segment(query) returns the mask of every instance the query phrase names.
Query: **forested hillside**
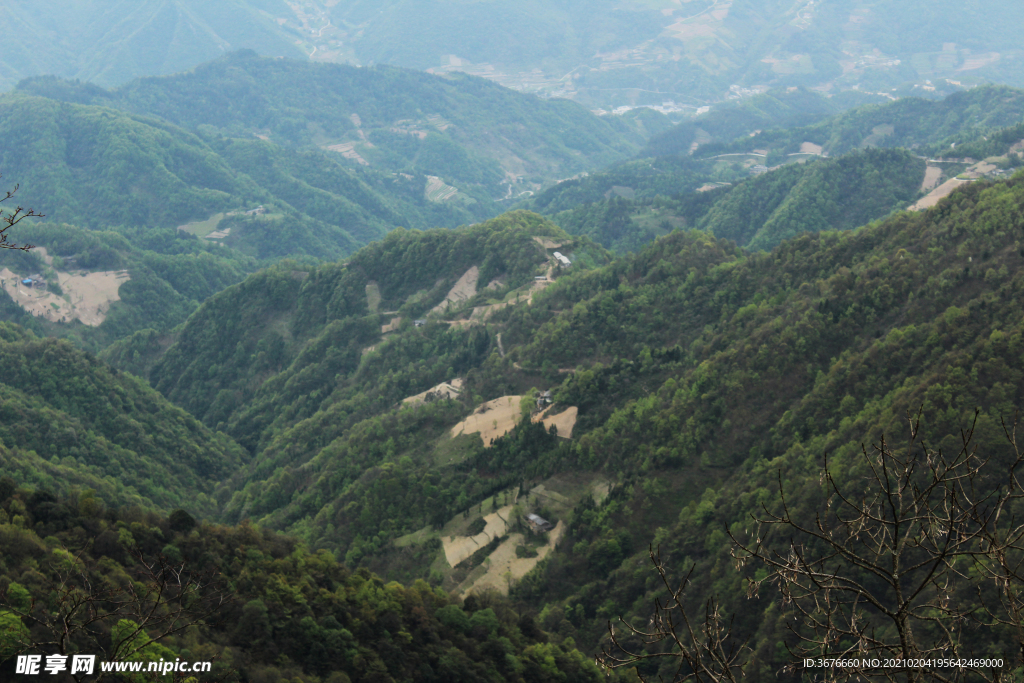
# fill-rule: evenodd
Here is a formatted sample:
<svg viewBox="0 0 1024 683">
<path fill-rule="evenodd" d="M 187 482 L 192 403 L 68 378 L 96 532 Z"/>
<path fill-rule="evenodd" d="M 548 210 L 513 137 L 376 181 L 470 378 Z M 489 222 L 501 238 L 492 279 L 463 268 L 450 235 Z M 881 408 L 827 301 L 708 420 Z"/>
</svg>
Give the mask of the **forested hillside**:
<svg viewBox="0 0 1024 683">
<path fill-rule="evenodd" d="M 338 258 L 381 236 L 397 225 L 420 227 L 455 224 L 497 212 L 492 202 L 440 203 L 429 201 L 425 194 L 427 179 L 422 175 L 397 176 L 347 169 L 329 154 L 317 150 L 295 151 L 258 140 L 204 139 L 156 119 L 136 117 L 103 107 L 65 103 L 46 98 L 10 95 L 0 100 L 0 126 L 6 141 L 0 157 L 6 177 L 18 179 L 20 203 L 35 207 L 50 219 L 95 228 L 172 228 L 181 226 L 203 238 L 220 229 L 220 241 L 263 260 L 289 254 L 312 254 L 324 258 Z M 266 213 L 251 214 L 261 204 Z M 289 239 L 277 240 L 278 231 Z"/>
<path fill-rule="evenodd" d="M 905 207 L 918 197 L 926 163 L 903 150 L 870 150 L 841 156 L 788 165 L 738 183 L 700 192 L 680 192 L 667 196 L 657 193 L 652 196 L 648 188 L 633 194 L 636 199 L 614 196 L 554 214 L 551 219 L 572 235 L 585 235 L 607 247 L 618 251 L 639 250 L 653 239 L 680 228 L 698 228 L 751 249 L 771 249 L 782 241 L 802 233 L 833 229 L 851 229 L 887 215 L 895 209 Z"/>
<path fill-rule="evenodd" d="M 676 232 L 616 261 L 584 238 L 573 238 L 539 216 L 519 211 L 467 229 L 394 232 L 341 265 L 281 264 L 207 299 L 169 342 L 154 331 L 140 332 L 103 355 L 116 365 L 146 375 L 161 392 L 246 449 L 222 480 L 218 516 L 290 531 L 314 549 L 328 549 L 346 561 L 408 582 L 421 577 L 462 596 L 495 588 L 537 613 L 540 626 L 594 653 L 609 617 L 647 615 L 658 587 L 645 557 L 649 543 L 660 543 L 671 569 L 697 562 L 691 608 L 713 593 L 732 611 L 745 610 L 738 634 L 752 639 L 758 667 L 777 672 L 788 660 L 769 601 L 740 604 L 742 574 L 733 572 L 726 533 L 759 504 L 774 505 L 780 468 L 787 489 L 807 491 L 800 515 L 812 514 L 823 452 L 838 471 L 849 471 L 861 443 L 901 434 L 905 412 L 923 409 L 923 438 L 935 447 L 955 450 L 957 435 L 980 407 L 974 439 L 980 449 L 998 454 L 1005 450 L 998 420 L 1011 415 L 1024 396 L 1020 315 L 1024 178 L 1005 182 L 975 182 L 924 213 L 901 213 L 849 232 L 829 230 L 785 240 L 770 252 L 750 253 L 705 232 Z M 537 513 L 555 528 L 537 536 L 521 520 L 526 511 Z"/>
<path fill-rule="evenodd" d="M 467 681 L 596 682 L 601 679 L 593 662 L 570 641 L 541 632 L 529 611 L 518 611 L 510 602 L 495 595 L 460 603 L 423 580 L 407 587 L 340 564 L 329 552 L 315 552 L 289 538 L 245 524 L 233 528 L 201 523 L 179 509 L 169 517 L 114 503 L 117 499 L 87 489 L 59 497 L 43 488 L 30 489 L 8 476 L 0 477 L 0 537 L 4 546 L 0 567 L 0 676 L 14 678 L 14 659 L 6 657 L 25 643 L 48 643 L 55 633 L 44 626 L 51 611 L 63 610 L 61 652 L 99 655 L 100 661 L 110 661 L 114 650 L 121 652 L 120 661 L 213 662 L 209 675 L 223 681 L 291 681 L 295 683 L 347 683 L 351 681 Z M 166 624 L 163 614 L 177 610 L 180 618 L 169 626 L 196 624 L 153 643 Z M 175 577 L 182 576 L 190 590 L 181 596 Z M 72 599 L 57 588 L 63 584 L 76 590 Z M 139 636 L 131 632 L 140 625 L 149 629 Z M 28 649 L 52 654 L 54 650 L 39 646 Z"/>
<path fill-rule="evenodd" d="M 484 79 L 455 74 L 444 78 L 408 70 L 382 66 L 365 68 L 264 58 L 247 51 L 233 53 L 189 72 L 168 77 L 140 79 L 110 91 L 47 78 L 28 80 L 18 87 L 23 92 L 114 107 L 137 114 L 157 117 L 189 130 L 251 139 L 258 135 L 278 144 L 334 147 L 355 165 L 365 164 L 387 171 L 436 175 L 456 184 L 487 187 L 499 198 L 496 188 L 509 177 L 523 176 L 532 182 L 543 182 L 604 166 L 634 153 L 644 141 L 624 122 L 614 117 L 597 117 L 581 106 L 564 100 L 543 100 L 500 87 Z"/>
<path fill-rule="evenodd" d="M 983 86 L 952 94 L 940 100 L 905 97 L 890 103 L 869 105 L 850 110 L 808 126 L 763 131 L 723 144 L 711 144 L 699 152 L 700 157 L 730 152 L 746 152 L 758 148 L 768 150 L 768 162 L 771 166 L 787 154 L 799 152 L 802 144 L 808 142 L 820 145 L 827 154 L 836 155 L 867 147 L 894 147 L 917 148 L 937 156 L 959 156 L 950 146 L 959 140 L 980 138 L 994 131 L 1019 124 L 1024 117 L 1024 90 L 1002 86 Z M 650 146 L 655 149 L 664 142 L 652 139 Z M 673 136 L 673 130 L 662 134 L 666 138 Z"/>
<path fill-rule="evenodd" d="M 34 488 L 68 491 L 70 487 L 93 489 L 108 500 L 154 508 L 185 507 L 197 515 L 216 516 L 215 486 L 249 458 L 233 441 L 204 427 L 186 412 L 170 403 L 139 379 L 113 369 L 63 341 L 41 339 L 13 325 L 2 323 L 0 375 L 0 447 L 3 472 Z"/>
</svg>

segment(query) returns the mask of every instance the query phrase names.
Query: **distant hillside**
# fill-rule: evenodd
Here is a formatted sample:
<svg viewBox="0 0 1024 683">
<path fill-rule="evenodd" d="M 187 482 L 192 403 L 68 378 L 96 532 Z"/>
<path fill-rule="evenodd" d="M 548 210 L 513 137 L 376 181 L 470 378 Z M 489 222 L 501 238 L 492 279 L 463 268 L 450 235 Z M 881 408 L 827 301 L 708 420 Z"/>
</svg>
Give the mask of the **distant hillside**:
<svg viewBox="0 0 1024 683">
<path fill-rule="evenodd" d="M 21 78 L 50 74 L 108 85 L 120 84 L 137 77 L 172 73 L 189 69 L 233 49 L 253 48 L 272 56 L 305 57 L 306 53 L 296 42 L 299 31 L 282 27 L 275 18 L 295 15 L 283 0 L 204 0 L 108 2 L 101 0 L 84 0 L 72 4 L 50 0 L 15 0 L 6 5 L 0 25 L 12 39 L 7 43 L 2 60 L 0 90 L 8 90 Z"/>
<path fill-rule="evenodd" d="M 0 24 L 8 38 L 0 64 L 0 88 L 11 88 L 20 78 L 52 74 L 116 87 L 135 77 L 162 75 L 185 70 L 230 51 L 248 47 L 264 55 L 366 65 L 385 64 L 444 73 L 462 72 L 485 76 L 508 87 L 575 99 L 589 106 L 644 104 L 696 107 L 772 87 L 799 86 L 907 94 L 909 84 L 942 90 L 960 83 L 998 82 L 1021 86 L 1021 49 L 1005 27 L 1024 23 L 1024 11 L 1016 0 L 989 0 L 982 9 L 958 0 L 914 0 L 885 4 L 864 0 L 841 0 L 825 3 L 790 3 L 779 0 L 701 0 L 648 2 L 577 0 L 556 3 L 528 0 L 469 3 L 452 0 L 350 0 L 325 4 L 312 0 L 137 0 L 116 3 L 82 0 L 71 9 L 53 0 L 17 0 L 8 4 Z"/>
<path fill-rule="evenodd" d="M 701 160 L 684 157 L 668 157 L 630 162 L 584 179 L 563 183 L 522 204 L 546 214 L 570 234 L 584 235 L 615 251 L 633 251 L 675 229 L 700 228 L 754 249 L 770 249 L 782 240 L 805 231 L 852 228 L 882 217 L 894 209 L 905 208 L 920 196 L 926 163 L 903 150 L 868 151 L 821 159 L 817 154 L 796 155 L 802 163 L 792 162 L 751 178 L 752 165 L 764 162 L 763 155 L 738 155 L 720 159 Z"/>
<path fill-rule="evenodd" d="M 776 89 L 764 94 L 714 105 L 705 113 L 651 136 L 640 156 L 653 157 L 680 154 L 694 154 L 701 145 L 732 142 L 738 138 L 755 136 L 760 131 L 798 128 L 832 117 L 846 110 L 872 103 L 886 102 L 885 98 L 875 94 L 850 91 L 828 97 L 818 92 L 795 87 L 786 89 Z"/>
<path fill-rule="evenodd" d="M 952 94 L 940 100 L 928 100 L 910 97 L 883 104 L 868 105 L 847 111 L 808 126 L 768 131 L 722 144 L 710 145 L 696 153 L 701 156 L 758 149 L 770 150 L 769 163 L 800 150 L 802 143 L 809 142 L 822 146 L 825 153 L 835 155 L 866 147 L 892 147 L 923 148 L 938 154 L 949 153 L 950 144 L 963 139 L 981 137 L 996 130 L 1016 125 L 1024 121 L 1024 90 L 997 86 L 986 86 Z"/>
<path fill-rule="evenodd" d="M 444 78 L 393 67 L 356 67 L 262 58 L 248 50 L 223 57 L 190 72 L 169 77 L 140 79 L 108 92 L 50 79 L 34 79 L 18 86 L 24 92 L 115 107 L 138 114 L 156 116 L 186 129 L 253 139 L 256 135 L 284 145 L 310 145 L 335 149 L 351 163 L 389 171 L 434 175 L 456 183 L 482 186 L 500 199 L 507 184 L 522 176 L 531 183 L 544 182 L 610 164 L 635 152 L 644 140 L 620 119 L 596 117 L 581 106 L 562 100 L 544 100 L 507 90 L 483 79 L 457 74 Z"/>
</svg>

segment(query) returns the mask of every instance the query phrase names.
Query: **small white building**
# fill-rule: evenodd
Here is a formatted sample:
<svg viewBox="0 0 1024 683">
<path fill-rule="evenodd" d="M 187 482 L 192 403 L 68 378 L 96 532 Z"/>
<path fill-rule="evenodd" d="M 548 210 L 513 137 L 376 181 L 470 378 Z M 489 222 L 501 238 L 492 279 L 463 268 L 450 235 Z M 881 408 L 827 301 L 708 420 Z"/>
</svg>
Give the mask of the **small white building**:
<svg viewBox="0 0 1024 683">
<path fill-rule="evenodd" d="M 559 252 L 557 251 L 553 253 L 553 257 L 563 266 L 567 267 L 571 265 L 571 261 Z"/>
</svg>

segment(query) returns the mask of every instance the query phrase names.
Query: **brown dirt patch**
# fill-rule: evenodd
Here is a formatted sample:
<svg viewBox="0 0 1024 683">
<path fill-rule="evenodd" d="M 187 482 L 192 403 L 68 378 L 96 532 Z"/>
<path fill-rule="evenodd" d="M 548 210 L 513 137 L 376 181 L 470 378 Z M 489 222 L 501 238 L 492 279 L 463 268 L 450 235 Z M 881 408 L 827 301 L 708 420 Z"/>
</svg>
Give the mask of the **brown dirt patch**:
<svg viewBox="0 0 1024 683">
<path fill-rule="evenodd" d="M 800 149 L 800 153 L 814 154 L 821 155 L 823 150 L 822 146 L 817 144 L 804 141 L 806 142 L 801 143 Z"/>
<path fill-rule="evenodd" d="M 449 382 L 443 382 L 427 390 L 416 395 L 405 398 L 402 402 L 404 404 L 424 403 L 428 394 L 433 394 L 438 398 L 457 398 L 465 381 L 459 377 Z"/>
<path fill-rule="evenodd" d="M 492 588 L 504 595 L 508 594 L 509 585 L 519 580 L 530 571 L 553 550 L 561 538 L 565 528 L 563 522 L 559 521 L 549 533 L 549 540 L 547 545 L 538 548 L 538 556 L 531 558 L 520 558 L 516 556 L 516 547 L 524 542 L 524 535 L 519 533 L 513 534 L 488 557 L 487 573 L 473 581 L 462 593 L 462 598 L 473 591 L 484 590 Z"/>
<path fill-rule="evenodd" d="M 76 318 L 87 326 L 97 327 L 103 322 L 112 302 L 119 300 L 119 286 L 130 279 L 126 271 L 87 272 L 83 274 L 74 274 L 57 271 L 58 282 L 66 297 L 61 297 L 38 288 L 26 287 L 20 284 L 21 277 L 6 268 L 0 270 L 0 283 L 9 296 L 25 310 L 33 315 L 55 322 L 70 322 Z"/>
<path fill-rule="evenodd" d="M 960 187 L 973 181 L 970 180 L 962 180 L 957 178 L 953 178 L 938 186 L 927 195 L 910 207 L 910 210 L 917 211 L 927 209 L 935 206 L 942 199 L 949 195 L 955 190 Z"/>
<path fill-rule="evenodd" d="M 386 324 L 381 327 L 381 333 L 384 334 L 397 330 L 401 322 L 402 318 L 400 317 L 395 317 L 391 319 L 390 323 Z"/>
<path fill-rule="evenodd" d="M 479 266 L 473 266 L 463 274 L 450 290 L 443 301 L 436 306 L 430 311 L 433 313 L 441 313 L 451 305 L 460 303 L 467 300 L 476 294 L 479 275 Z"/>
<path fill-rule="evenodd" d="M 504 396 L 481 404 L 469 417 L 454 426 L 450 431 L 450 436 L 454 437 L 463 434 L 479 433 L 486 447 L 492 445 L 493 441 L 511 431 L 519 421 L 521 415 L 520 406 L 521 396 Z"/>
<path fill-rule="evenodd" d="M 942 173 L 942 168 L 935 166 L 926 166 L 925 175 L 921 186 L 920 191 L 925 192 L 930 191 L 936 187 L 940 178 Z"/>
<path fill-rule="evenodd" d="M 566 438 L 571 438 L 572 432 L 577 419 L 578 411 L 578 407 L 572 406 L 561 412 L 556 414 L 547 415 L 550 408 L 534 416 L 533 421 L 542 423 L 547 430 L 553 425 L 555 426 L 559 437 Z"/>
</svg>

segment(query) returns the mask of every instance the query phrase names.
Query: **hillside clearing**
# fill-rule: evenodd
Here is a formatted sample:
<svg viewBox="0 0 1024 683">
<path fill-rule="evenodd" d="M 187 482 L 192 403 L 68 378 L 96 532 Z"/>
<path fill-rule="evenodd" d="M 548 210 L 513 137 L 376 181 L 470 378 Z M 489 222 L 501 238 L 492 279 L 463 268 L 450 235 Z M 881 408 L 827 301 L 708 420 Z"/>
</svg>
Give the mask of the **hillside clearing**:
<svg viewBox="0 0 1024 683">
<path fill-rule="evenodd" d="M 0 284 L 10 297 L 27 312 L 35 316 L 44 318 L 52 322 L 70 322 L 75 319 L 90 327 L 97 327 L 104 321 L 111 304 L 120 299 L 118 292 L 120 285 L 129 280 L 128 271 L 83 272 L 77 275 L 56 270 L 59 285 L 64 293 L 63 297 L 42 289 L 20 285 L 21 278 L 5 267 L 0 271 Z"/>
<path fill-rule="evenodd" d="M 470 537 L 463 536 L 447 537 L 442 538 L 442 544 L 446 559 L 450 566 L 454 567 L 495 538 L 502 536 L 507 532 L 513 505 L 509 505 L 482 517 L 486 523 L 485 529 L 480 533 Z"/>
<path fill-rule="evenodd" d="M 548 429 L 552 426 L 556 426 L 557 435 L 562 438 L 570 438 L 577 419 L 578 411 L 578 407 L 572 406 L 565 410 L 556 414 L 546 415 L 551 409 L 551 407 L 533 417 L 533 422 L 540 422 Z"/>
<path fill-rule="evenodd" d="M 558 521 L 554 529 L 549 532 L 548 544 L 538 548 L 536 557 L 517 557 L 516 548 L 526 540 L 522 533 L 511 534 L 485 561 L 486 573 L 472 581 L 460 592 L 463 598 L 473 591 L 482 591 L 493 588 L 503 595 L 508 595 L 510 586 L 527 574 L 556 547 L 564 532 L 565 527 L 562 521 Z"/>
<path fill-rule="evenodd" d="M 432 395 L 437 399 L 443 399 L 456 398 L 459 396 L 464 380 L 459 377 L 448 382 L 443 382 L 421 393 L 403 399 L 402 404 L 416 404 L 426 402 L 428 395 Z"/>
<path fill-rule="evenodd" d="M 927 192 L 932 190 L 937 186 L 942 174 L 942 170 L 940 167 L 931 165 L 926 166 L 925 175 L 921 187 L 921 192 Z"/>
<path fill-rule="evenodd" d="M 511 431 L 521 418 L 520 401 L 522 397 L 517 395 L 498 397 L 482 404 L 468 417 L 454 426 L 450 431 L 450 436 L 454 437 L 463 434 L 479 433 L 485 446 L 491 446 L 495 440 Z"/>
<path fill-rule="evenodd" d="M 450 305 L 460 303 L 467 300 L 476 294 L 479 276 L 479 267 L 474 265 L 465 272 L 452 287 L 443 301 L 436 305 L 430 312 L 434 313 L 444 312 Z"/>
<path fill-rule="evenodd" d="M 424 191 L 426 199 L 433 202 L 443 202 L 454 198 L 458 192 L 457 188 L 446 184 L 442 179 L 436 176 L 431 176 L 427 175 L 427 183 Z"/>
</svg>

